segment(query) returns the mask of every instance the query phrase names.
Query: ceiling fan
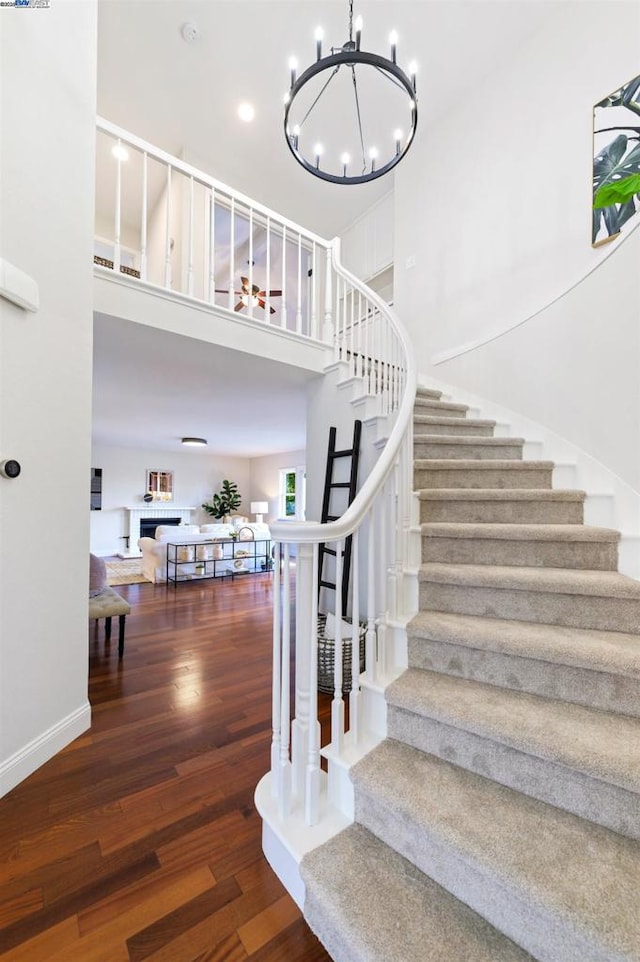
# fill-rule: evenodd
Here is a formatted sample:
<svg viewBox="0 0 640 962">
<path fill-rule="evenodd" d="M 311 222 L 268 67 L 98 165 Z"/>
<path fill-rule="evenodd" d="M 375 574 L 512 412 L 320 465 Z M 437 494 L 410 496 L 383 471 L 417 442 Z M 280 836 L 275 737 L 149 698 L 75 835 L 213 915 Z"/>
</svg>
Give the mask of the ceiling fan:
<svg viewBox="0 0 640 962">
<path fill-rule="evenodd" d="M 232 291 L 239 296 L 239 300 L 233 309 L 237 312 L 250 305 L 266 310 L 266 297 L 282 296 L 282 290 L 260 290 L 258 285 L 254 285 L 250 286 L 248 278 L 241 276 L 241 290 Z M 230 293 L 229 289 L 223 290 L 219 289 L 215 289 L 215 293 Z M 270 314 L 276 313 L 275 309 L 269 305 Z"/>
</svg>

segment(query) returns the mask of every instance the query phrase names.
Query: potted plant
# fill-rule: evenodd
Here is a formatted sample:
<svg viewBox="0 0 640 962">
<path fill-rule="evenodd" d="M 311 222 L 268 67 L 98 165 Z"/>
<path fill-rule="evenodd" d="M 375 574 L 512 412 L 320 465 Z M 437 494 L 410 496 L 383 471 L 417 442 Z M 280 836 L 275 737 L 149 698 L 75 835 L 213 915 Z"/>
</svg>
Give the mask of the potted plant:
<svg viewBox="0 0 640 962">
<path fill-rule="evenodd" d="M 214 494 L 211 502 L 202 504 L 202 507 L 208 514 L 213 515 L 216 520 L 225 519 L 230 514 L 238 510 L 241 504 L 241 497 L 239 493 L 237 484 L 224 478 L 220 492 Z"/>
</svg>

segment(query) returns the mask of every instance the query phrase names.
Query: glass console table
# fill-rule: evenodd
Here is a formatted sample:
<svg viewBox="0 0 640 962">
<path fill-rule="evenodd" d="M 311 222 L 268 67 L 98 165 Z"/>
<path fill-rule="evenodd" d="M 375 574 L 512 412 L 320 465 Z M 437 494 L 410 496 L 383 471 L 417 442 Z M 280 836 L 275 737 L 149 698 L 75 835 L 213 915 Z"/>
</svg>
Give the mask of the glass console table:
<svg viewBox="0 0 640 962">
<path fill-rule="evenodd" d="M 166 576 L 167 585 L 196 580 L 211 580 L 220 578 L 241 576 L 271 572 L 273 568 L 270 539 L 261 539 L 240 541 L 236 539 L 221 539 L 216 541 L 167 543 Z M 221 552 L 223 557 L 214 557 Z"/>
</svg>

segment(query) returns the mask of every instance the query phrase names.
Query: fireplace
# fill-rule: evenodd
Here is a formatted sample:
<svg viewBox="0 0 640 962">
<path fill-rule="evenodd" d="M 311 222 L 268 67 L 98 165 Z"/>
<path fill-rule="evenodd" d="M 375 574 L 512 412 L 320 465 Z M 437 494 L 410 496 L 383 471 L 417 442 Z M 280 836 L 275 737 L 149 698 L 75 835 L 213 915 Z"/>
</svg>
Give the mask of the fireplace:
<svg viewBox="0 0 640 962">
<path fill-rule="evenodd" d="M 180 525 L 182 520 L 180 517 L 154 518 L 146 518 L 144 517 L 139 519 L 140 531 L 140 537 L 146 537 L 155 538 L 156 529 L 159 525 L 168 526 Z"/>
<path fill-rule="evenodd" d="M 138 541 L 141 535 L 140 524 L 142 520 L 155 522 L 156 526 L 163 524 L 175 524 L 180 523 L 189 524 L 192 512 L 196 510 L 193 506 L 187 507 L 181 507 L 174 505 L 147 504 L 143 505 L 128 506 L 123 509 L 128 517 L 128 532 L 129 546 L 125 551 L 117 553 L 124 558 L 141 557 L 141 553 L 138 547 Z"/>
</svg>

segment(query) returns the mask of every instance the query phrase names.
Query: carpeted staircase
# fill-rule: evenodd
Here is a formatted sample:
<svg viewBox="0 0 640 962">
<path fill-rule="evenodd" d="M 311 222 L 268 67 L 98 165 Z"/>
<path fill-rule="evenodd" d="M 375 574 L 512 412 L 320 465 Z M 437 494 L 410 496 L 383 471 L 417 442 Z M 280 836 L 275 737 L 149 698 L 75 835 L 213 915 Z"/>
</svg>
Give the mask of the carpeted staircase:
<svg viewBox="0 0 640 962">
<path fill-rule="evenodd" d="M 388 690 L 388 738 L 354 768 L 356 823 L 302 860 L 307 920 L 337 962 L 616 962 L 640 961 L 640 667 L 640 583 L 617 573 L 617 531 L 583 526 L 584 492 L 551 490 L 552 462 L 522 462 L 522 439 L 493 438 L 493 422 L 467 419 L 465 406 L 442 402 L 436 392 L 420 390 L 415 409 L 415 485 L 419 492 L 422 528 L 419 613 L 409 626 L 409 668 Z"/>
</svg>

